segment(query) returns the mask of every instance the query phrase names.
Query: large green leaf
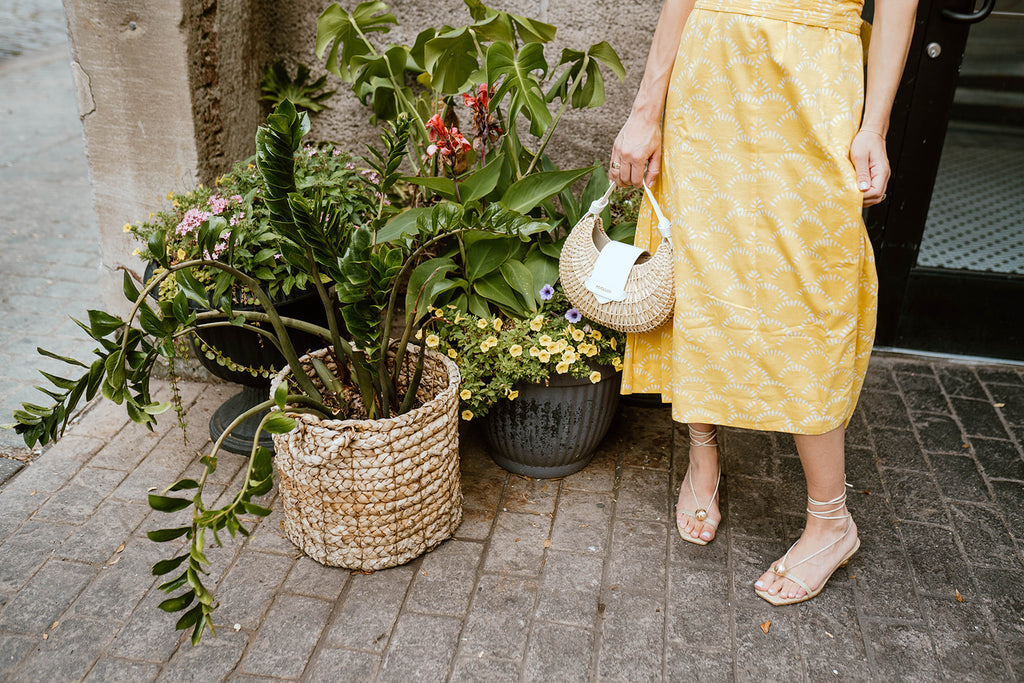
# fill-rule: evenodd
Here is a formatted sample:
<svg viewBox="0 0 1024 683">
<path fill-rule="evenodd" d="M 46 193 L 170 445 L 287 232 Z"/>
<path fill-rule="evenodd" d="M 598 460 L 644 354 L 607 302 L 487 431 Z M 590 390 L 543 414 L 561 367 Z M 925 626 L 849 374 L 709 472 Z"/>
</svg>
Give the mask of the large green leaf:
<svg viewBox="0 0 1024 683">
<path fill-rule="evenodd" d="M 390 32 L 390 24 L 397 24 L 397 20 L 388 10 L 387 5 L 379 0 L 372 0 L 359 4 L 350 15 L 336 3 L 329 6 L 318 18 L 315 50 L 318 58 L 323 59 L 327 46 L 331 45 L 325 69 L 351 83 L 354 78 L 353 67 L 355 57 L 373 53 L 373 48 L 364 37 L 371 32 Z"/>
<path fill-rule="evenodd" d="M 473 173 L 460 182 L 460 197 L 463 204 L 485 197 L 494 189 L 500 176 L 503 162 L 503 155 L 498 154 L 482 168 Z"/>
<path fill-rule="evenodd" d="M 430 177 L 404 177 L 403 180 L 410 183 L 428 188 L 440 196 L 451 201 L 455 201 L 455 184 L 450 178 Z"/>
<path fill-rule="evenodd" d="M 429 213 L 431 207 L 414 207 L 406 210 L 394 217 L 378 231 L 375 238 L 377 243 L 389 242 L 398 239 L 407 234 L 412 235 L 418 234 L 417 220 L 419 217 Z"/>
<path fill-rule="evenodd" d="M 564 171 L 544 171 L 528 175 L 515 183 L 508 188 L 502 198 L 501 203 L 509 209 L 525 214 L 543 202 L 553 197 L 577 180 L 591 173 L 595 166 L 586 168 Z"/>
<path fill-rule="evenodd" d="M 427 42 L 424 51 L 424 67 L 430 78 L 432 87 L 443 94 L 455 94 L 465 89 L 472 74 L 480 68 L 477 56 L 476 44 L 466 27 L 440 34 Z"/>
<path fill-rule="evenodd" d="M 502 264 L 499 270 L 504 280 L 519 299 L 532 312 L 536 312 L 536 307 L 535 284 L 532 273 L 525 264 L 517 260 L 510 260 Z"/>
<path fill-rule="evenodd" d="M 492 302 L 512 316 L 522 318 L 528 316 L 529 312 L 518 299 L 511 290 L 500 272 L 495 272 L 473 283 L 474 294 Z M 474 309 L 474 302 L 471 294 L 470 303 L 470 310 L 476 314 L 481 315 Z M 489 311 L 480 317 L 489 317 Z M 479 309 L 479 301 L 475 304 Z"/>
<path fill-rule="evenodd" d="M 500 237 L 480 239 L 466 246 L 466 262 L 465 267 L 466 275 L 471 283 L 497 270 L 509 257 L 509 240 Z"/>
<path fill-rule="evenodd" d="M 551 123 L 551 116 L 539 81 L 546 76 L 548 69 L 541 43 L 529 43 L 516 54 L 508 43 L 496 42 L 487 47 L 486 64 L 488 82 L 494 84 L 501 78 L 501 83 L 497 88 L 492 99 L 492 106 L 496 107 L 507 93 L 510 97 L 507 119 L 512 122 L 521 111 L 530 122 L 530 133 L 540 138 Z"/>
<path fill-rule="evenodd" d="M 417 266 L 411 273 L 407 287 L 405 308 L 407 319 L 411 316 L 411 323 L 416 323 L 426 314 L 426 306 L 433 303 L 433 298 L 436 294 L 434 286 L 448 273 L 457 269 L 457 265 L 449 258 L 435 258 L 427 261 Z"/>
<path fill-rule="evenodd" d="M 524 265 L 531 273 L 536 290 L 532 293 L 535 299 L 539 299 L 538 290 L 546 284 L 554 285 L 559 276 L 558 260 L 550 257 L 545 254 L 538 249 L 534 249 L 524 260 Z"/>
</svg>

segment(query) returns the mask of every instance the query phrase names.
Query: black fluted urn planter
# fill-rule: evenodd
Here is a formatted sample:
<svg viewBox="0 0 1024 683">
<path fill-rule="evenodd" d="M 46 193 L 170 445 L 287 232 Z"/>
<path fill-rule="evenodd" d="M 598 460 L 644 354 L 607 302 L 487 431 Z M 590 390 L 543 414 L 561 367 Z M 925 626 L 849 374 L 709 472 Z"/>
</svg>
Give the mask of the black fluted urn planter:
<svg viewBox="0 0 1024 683">
<path fill-rule="evenodd" d="M 484 436 L 491 447 L 491 454 L 496 463 L 514 473 L 535 478 L 554 478 L 566 476 L 582 469 L 591 461 L 598 446 L 608 431 L 618 405 L 621 373 L 608 368 L 596 368 L 602 372 L 602 380 L 594 384 L 589 379 L 553 374 L 546 384 L 520 384 L 515 387 L 519 395 L 514 401 L 502 400 L 495 404 L 482 419 Z"/>
</svg>

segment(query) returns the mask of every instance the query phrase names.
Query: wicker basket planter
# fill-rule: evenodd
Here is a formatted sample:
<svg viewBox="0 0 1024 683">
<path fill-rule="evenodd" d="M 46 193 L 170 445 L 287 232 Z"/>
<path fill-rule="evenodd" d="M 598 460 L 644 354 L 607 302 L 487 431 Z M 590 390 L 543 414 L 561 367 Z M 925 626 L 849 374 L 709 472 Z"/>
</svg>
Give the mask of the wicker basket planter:
<svg viewBox="0 0 1024 683">
<path fill-rule="evenodd" d="M 375 420 L 326 420 L 306 414 L 294 414 L 299 426 L 290 433 L 274 435 L 276 456 L 274 461 L 285 515 L 284 529 L 291 541 L 309 556 L 322 564 L 366 571 L 378 570 L 408 562 L 452 536 L 462 519 L 462 497 L 459 473 L 458 421 L 459 370 L 449 358 L 428 350 L 418 395 L 423 405 L 397 417 Z M 303 364 L 318 356 L 331 366 L 325 349 L 303 357 Z M 276 375 L 270 392 L 289 375 L 287 369 Z"/>
</svg>

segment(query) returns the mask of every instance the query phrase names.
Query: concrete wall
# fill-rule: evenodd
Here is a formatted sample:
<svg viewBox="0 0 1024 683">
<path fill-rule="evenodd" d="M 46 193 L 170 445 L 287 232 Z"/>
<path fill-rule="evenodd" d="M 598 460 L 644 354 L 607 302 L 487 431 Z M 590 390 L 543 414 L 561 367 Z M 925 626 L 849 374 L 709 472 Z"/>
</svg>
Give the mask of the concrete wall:
<svg viewBox="0 0 1024 683">
<path fill-rule="evenodd" d="M 121 230 L 125 222 L 138 220 L 160 207 L 168 190 L 182 191 L 213 179 L 254 152 L 253 137 L 269 106 L 259 101 L 259 80 L 267 64 L 282 58 L 292 68 L 303 62 L 318 75 L 324 72 L 314 53 L 316 18 L 328 4 L 322 0 L 65 0 L 104 264 L 108 267 L 104 298 L 111 307 L 120 303 L 120 266 L 138 267 L 130 254 L 135 246 Z M 617 50 L 628 72 L 624 86 L 613 77 L 606 79 L 607 102 L 601 109 L 566 115 L 548 151 L 561 165 L 606 162 L 613 139 L 627 114 L 642 71 L 660 5 L 657 0 L 594 0 L 584 6 L 570 0 L 492 0 L 493 7 L 545 21 L 559 27 L 555 42 L 546 48 L 549 63 L 556 63 L 562 47 L 581 49 L 605 39 Z M 343 141 L 356 153 L 377 136 L 367 112 L 341 80 L 331 76 L 329 82 L 338 92 L 328 103 L 331 109 L 313 117 L 312 139 Z M 462 0 L 395 0 L 389 4 L 400 26 L 378 40 L 409 43 L 425 26 L 462 25 L 471 20 Z"/>
</svg>

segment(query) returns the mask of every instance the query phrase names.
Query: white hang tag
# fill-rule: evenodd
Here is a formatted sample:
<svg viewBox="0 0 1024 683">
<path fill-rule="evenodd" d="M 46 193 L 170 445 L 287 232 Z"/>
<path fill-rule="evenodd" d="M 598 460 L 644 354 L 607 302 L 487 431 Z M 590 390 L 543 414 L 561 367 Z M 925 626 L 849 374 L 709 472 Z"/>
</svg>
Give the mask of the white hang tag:
<svg viewBox="0 0 1024 683">
<path fill-rule="evenodd" d="M 602 248 L 595 262 L 593 271 L 588 279 L 584 283 L 586 288 L 593 293 L 598 303 L 604 304 L 614 301 L 622 301 L 626 298 L 625 286 L 632 268 L 640 257 L 647 253 L 645 249 L 615 241 L 611 241 Z"/>
</svg>

